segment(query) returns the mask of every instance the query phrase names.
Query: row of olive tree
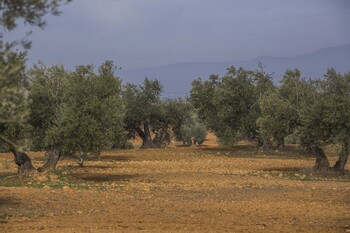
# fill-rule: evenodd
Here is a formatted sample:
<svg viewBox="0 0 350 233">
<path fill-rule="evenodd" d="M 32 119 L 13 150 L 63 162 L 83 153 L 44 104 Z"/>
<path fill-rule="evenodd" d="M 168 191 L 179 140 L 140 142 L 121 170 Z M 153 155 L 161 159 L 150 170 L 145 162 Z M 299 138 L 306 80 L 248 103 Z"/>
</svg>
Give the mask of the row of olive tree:
<svg viewBox="0 0 350 233">
<path fill-rule="evenodd" d="M 212 75 L 206 82 L 200 79 L 192 81 L 192 87 L 190 101 L 196 109 L 199 117 L 205 122 L 207 127 L 216 134 L 222 144 L 229 144 L 239 138 L 243 138 L 250 139 L 259 138 L 258 126 L 256 121 L 260 114 L 259 100 L 268 90 L 275 88 L 270 76 L 262 71 L 249 71 L 241 68 L 237 69 L 230 67 L 226 75 L 221 78 L 216 75 Z"/>
<path fill-rule="evenodd" d="M 118 141 L 113 139 L 123 137 L 123 115 L 121 105 L 121 81 L 114 76 L 114 67 L 112 62 L 108 61 L 99 67 L 99 71 L 96 75 L 91 66 L 80 66 L 73 72 L 69 72 L 61 66 L 46 67 L 42 64 L 35 65 L 32 69 L 26 72 L 23 67 L 14 71 L 12 80 L 16 79 L 18 83 L 12 82 L 24 93 L 16 111 L 23 119 L 14 121 L 1 121 L 0 126 L 1 143 L 3 148 L 12 151 L 15 156 L 15 161 L 19 167 L 19 173 L 27 173 L 34 170 L 29 157 L 24 153 L 24 149 L 46 150 L 48 159 L 41 170 L 54 169 L 62 153 L 77 154 L 82 158 L 86 153 L 97 153 L 103 149 L 111 147 L 111 143 Z M 16 60 L 10 64 L 23 63 L 24 56 L 16 56 Z"/>
<path fill-rule="evenodd" d="M 161 147 L 165 144 L 169 143 L 172 135 L 174 135 L 176 139 L 187 143 L 188 141 L 197 140 L 198 137 L 203 137 L 203 140 L 198 140 L 199 144 L 203 142 L 206 136 L 206 130 L 204 125 L 200 123 L 198 118 L 194 116 L 193 108 L 189 101 L 182 99 L 161 99 L 161 94 L 163 88 L 159 81 L 146 78 L 142 85 L 127 84 L 123 90 L 123 100 L 125 111 L 124 124 L 128 133 L 129 137 L 139 136 L 142 140 L 142 144 L 141 148 L 148 148 Z M 185 126 L 190 123 L 196 126 L 202 130 L 187 132 L 187 137 L 185 141 L 183 137 L 186 130 Z M 204 130 L 205 134 L 203 135 Z"/>
<path fill-rule="evenodd" d="M 18 40 L 7 42 L 3 40 L 3 33 L 0 33 L 0 142 L 6 145 L 15 155 L 15 161 L 19 167 L 19 172 L 33 169 L 30 159 L 25 153 L 21 152 L 23 148 L 22 144 L 28 137 L 24 136 L 30 131 L 24 126 L 28 115 L 28 81 L 25 74 L 25 61 L 26 53 L 21 53 L 14 50 L 14 46 L 21 44 L 24 48 L 28 49 L 31 45 L 30 41 L 26 38 Z M 72 0 L 24 0 L 22 1 L 0 1 L 0 24 L 1 28 L 4 32 L 13 31 L 17 26 L 21 22 L 27 25 L 43 28 L 46 23 L 43 17 L 47 14 L 60 15 L 59 6 Z"/>
<path fill-rule="evenodd" d="M 112 61 L 107 61 L 98 68 L 96 73 L 94 67 L 90 65 L 76 67 L 75 71 L 68 71 L 61 64 L 48 67 L 41 63 L 36 64 L 32 69 L 26 70 L 24 64 L 25 54 L 18 54 L 14 53 L 5 61 L 20 67 L 11 72 L 12 85 L 22 92 L 9 94 L 9 98 L 20 98 L 14 110 L 21 120 L 0 122 L 0 146 L 5 150 L 12 151 L 19 169 L 19 173 L 29 173 L 35 170 L 28 155 L 23 151 L 28 150 L 39 150 L 46 151 L 46 162 L 38 171 L 54 169 L 61 156 L 68 155 L 78 158 L 82 167 L 85 156 L 99 154 L 102 150 L 125 147 L 128 140 L 138 135 L 143 141 L 141 148 L 159 148 L 170 142 L 173 133 L 179 141 L 185 130 L 184 125 L 190 123 L 201 128 L 201 140 L 196 139 L 200 144 L 204 139 L 203 132 L 207 132 L 204 127 L 194 115 L 193 108 L 187 100 L 179 99 L 161 99 L 162 85 L 156 80 L 145 79 L 142 85 L 127 84 L 123 87 L 120 79 L 115 76 L 116 68 Z M 199 134 L 199 130 L 187 133 L 187 141 Z"/>
<path fill-rule="evenodd" d="M 292 135 L 297 138 L 301 145 L 314 153 L 316 157 L 315 170 L 327 171 L 331 169 L 329 162 L 323 148 L 326 144 L 341 144 L 341 149 L 339 153 L 339 159 L 332 168 L 338 171 L 344 171 L 350 148 L 350 72 L 343 74 L 338 73 L 333 69 L 329 69 L 323 79 L 308 79 L 302 78 L 299 70 L 287 70 L 279 85 L 274 84 L 270 76 L 261 69 L 253 71 L 231 67 L 223 77 L 211 76 L 207 81 L 197 80 L 193 81 L 190 100 L 196 109 L 200 118 L 205 122 L 207 127 L 214 132 L 222 143 L 229 144 L 241 139 L 256 139 L 260 148 L 267 149 L 271 148 L 274 141 L 279 150 L 283 150 L 285 145 L 285 137 Z"/>
</svg>

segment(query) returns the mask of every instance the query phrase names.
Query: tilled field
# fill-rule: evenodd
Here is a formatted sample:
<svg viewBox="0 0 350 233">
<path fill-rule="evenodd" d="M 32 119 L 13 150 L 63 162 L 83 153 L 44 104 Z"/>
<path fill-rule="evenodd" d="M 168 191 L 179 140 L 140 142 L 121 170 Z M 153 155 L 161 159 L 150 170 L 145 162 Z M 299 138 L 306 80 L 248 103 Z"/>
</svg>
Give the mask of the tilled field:
<svg viewBox="0 0 350 233">
<path fill-rule="evenodd" d="M 26 178 L 16 177 L 16 167 L 10 154 L 2 154 L 0 158 L 0 232 L 155 232 L 350 232 L 350 174 L 317 174 L 310 172 L 315 160 L 306 157 L 274 154 L 266 155 L 237 147 L 230 150 L 212 148 L 180 148 L 104 152 L 99 160 L 86 161 L 84 168 L 79 168 L 74 160 L 61 160 L 56 172 Z M 42 154 L 31 153 L 37 168 L 42 162 Z"/>
</svg>

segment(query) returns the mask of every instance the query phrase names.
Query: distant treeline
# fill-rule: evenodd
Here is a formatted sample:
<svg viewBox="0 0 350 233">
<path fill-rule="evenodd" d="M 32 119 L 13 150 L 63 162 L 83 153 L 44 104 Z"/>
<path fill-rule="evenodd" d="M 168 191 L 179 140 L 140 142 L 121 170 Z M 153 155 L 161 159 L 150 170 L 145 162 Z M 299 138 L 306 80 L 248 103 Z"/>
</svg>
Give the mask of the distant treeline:
<svg viewBox="0 0 350 233">
<path fill-rule="evenodd" d="M 98 156 L 101 151 L 113 148 L 128 148 L 133 145 L 128 141 L 138 135 L 142 140 L 141 148 L 158 148 L 163 147 L 173 139 L 181 141 L 186 145 L 194 143 L 202 144 L 208 131 L 199 120 L 190 102 L 184 99 L 160 99 L 163 88 L 159 81 L 145 78 L 143 85 L 126 84 L 122 85 L 121 81 L 114 73 L 116 69 L 112 61 L 107 61 L 95 69 L 93 65 L 79 66 L 73 71 L 68 71 L 61 64 L 48 67 L 41 63 L 36 64 L 33 68 L 27 70 L 24 63 L 25 53 L 15 53 L 10 50 L 3 54 L 3 59 L 0 63 L 4 75 L 0 75 L 1 88 L 0 95 L 0 148 L 4 151 L 12 151 L 15 156 L 15 161 L 18 165 L 20 173 L 28 173 L 34 169 L 29 158 L 24 152 L 29 150 L 46 151 L 48 160 L 40 170 L 55 169 L 58 160 L 63 156 L 72 156 L 78 158 L 82 166 L 85 156 Z"/>
<path fill-rule="evenodd" d="M 323 78 L 315 79 L 306 79 L 301 77 L 301 73 L 298 69 L 292 70 L 287 70 L 278 85 L 274 84 L 270 75 L 265 72 L 260 64 L 259 70 L 253 71 L 240 68 L 230 67 L 222 78 L 212 74 L 208 80 L 203 81 L 199 79 L 192 82 L 190 101 L 194 107 L 200 119 L 204 122 L 208 129 L 214 132 L 222 144 L 230 144 L 240 139 L 256 139 L 260 149 L 269 149 L 274 146 L 283 151 L 286 141 L 297 143 L 306 150 L 313 152 L 316 157 L 315 169 L 323 171 L 335 170 L 343 171 L 348 158 L 350 138 L 350 71 L 344 74 L 338 73 L 333 69 L 328 69 Z M 332 168 L 322 147 L 329 144 L 340 144 L 339 159 Z"/>
<path fill-rule="evenodd" d="M 28 71 L 25 67 L 25 54 L 8 51 L 3 55 L 0 67 L 5 75 L 0 75 L 1 88 L 0 145 L 3 151 L 13 151 L 20 173 L 26 173 L 33 170 L 30 159 L 23 151 L 36 150 L 46 151 L 48 160 L 40 170 L 54 169 L 61 156 L 72 156 L 78 158 L 82 166 L 85 156 L 98 156 L 101 151 L 113 148 L 127 148 L 132 146 L 129 140 L 138 135 L 142 140 L 141 148 L 161 148 L 173 139 L 181 141 L 186 145 L 201 144 L 205 139 L 207 130 L 214 132 L 222 145 L 230 145 L 241 139 L 256 141 L 259 149 L 266 150 L 273 149 L 284 150 L 285 142 L 298 143 L 301 147 L 314 153 L 316 157 L 315 170 L 331 170 L 330 164 L 322 148 L 328 144 L 342 144 L 338 162 L 332 168 L 343 172 L 349 153 L 350 127 L 350 73 L 341 74 L 330 68 L 322 79 L 303 79 L 299 70 L 287 70 L 280 83 L 276 85 L 262 67 L 254 71 L 230 67 L 222 78 L 214 74 L 204 81 L 200 79 L 193 81 L 189 99 L 164 99 L 160 98 L 163 88 L 159 81 L 146 78 L 142 85 L 124 84 L 115 75 L 116 68 L 112 61 L 107 61 L 95 69 L 93 65 L 79 66 L 73 71 L 67 71 L 62 65 L 46 66 L 40 62 Z"/>
<path fill-rule="evenodd" d="M 350 134 L 350 73 L 341 74 L 332 69 L 328 70 L 324 78 L 309 80 L 301 78 L 300 70 L 287 70 L 279 85 L 274 84 L 270 76 L 261 68 L 253 71 L 230 67 L 224 77 L 212 76 L 206 81 L 198 80 L 193 81 L 190 99 L 160 99 L 163 87 L 158 80 L 145 79 L 142 85 L 122 84 L 121 80 L 114 75 L 116 68 L 112 61 L 107 61 L 97 68 L 97 73 L 92 65 L 79 66 L 73 71 L 67 71 L 61 64 L 48 67 L 40 62 L 28 71 L 25 66 L 26 54 L 13 49 L 16 44 L 22 44 L 24 48 L 30 48 L 30 41 L 25 39 L 6 43 L 0 34 L 0 149 L 12 152 L 20 174 L 30 173 L 35 170 L 25 150 L 45 150 L 48 158 L 39 171 L 54 169 L 61 156 L 77 156 L 82 166 L 85 156 L 98 156 L 101 151 L 112 148 L 125 148 L 130 147 L 128 140 L 138 135 L 142 140 L 142 148 L 161 147 L 170 141 L 172 136 L 187 145 L 204 142 L 207 129 L 215 133 L 222 144 L 231 144 L 240 139 L 256 140 L 260 149 L 278 148 L 283 151 L 286 138 L 298 143 L 303 147 L 313 152 L 316 157 L 315 170 L 331 170 L 327 157 L 322 148 L 328 144 L 341 144 L 339 159 L 332 169 L 343 171 L 348 158 Z M 7 31 L 15 30 L 18 22 L 22 21 L 28 26 L 36 26 L 42 28 L 46 23 L 43 17 L 48 14 L 59 15 L 61 5 L 71 0 L 54 0 L 46 1 L 32 0 L 30 1 L 4 1 L 0 8 L 0 25 Z"/>
</svg>

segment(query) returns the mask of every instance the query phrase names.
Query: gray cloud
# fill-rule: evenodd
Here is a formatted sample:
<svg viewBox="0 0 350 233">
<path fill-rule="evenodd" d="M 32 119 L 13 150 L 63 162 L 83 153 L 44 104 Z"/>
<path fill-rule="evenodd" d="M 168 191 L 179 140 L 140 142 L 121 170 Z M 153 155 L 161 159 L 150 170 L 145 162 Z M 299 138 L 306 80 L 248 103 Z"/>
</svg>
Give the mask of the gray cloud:
<svg viewBox="0 0 350 233">
<path fill-rule="evenodd" d="M 107 59 L 113 59 L 116 63 L 124 68 L 134 68 L 186 61 L 232 61 L 246 59 L 265 54 L 277 56 L 289 56 L 311 52 L 323 47 L 350 43 L 350 32 L 347 28 L 350 21 L 350 5 L 348 0 L 263 0 L 166 0 L 105 0 L 101 1 L 93 0 L 76 0 L 63 8 L 63 14 L 59 17 L 47 17 L 48 25 L 45 31 L 35 30 L 32 37 L 33 47 L 30 53 L 30 62 L 40 59 L 49 64 L 56 63 L 62 63 L 69 67 L 81 64 L 91 63 L 98 64 Z M 18 36 L 22 29 L 12 35 Z"/>
</svg>

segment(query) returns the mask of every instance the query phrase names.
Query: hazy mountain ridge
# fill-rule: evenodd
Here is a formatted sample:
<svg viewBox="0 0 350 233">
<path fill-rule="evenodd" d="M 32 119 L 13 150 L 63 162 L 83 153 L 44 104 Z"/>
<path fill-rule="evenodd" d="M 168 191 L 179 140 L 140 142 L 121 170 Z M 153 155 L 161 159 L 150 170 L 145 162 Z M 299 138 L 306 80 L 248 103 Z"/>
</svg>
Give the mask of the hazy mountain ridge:
<svg viewBox="0 0 350 233">
<path fill-rule="evenodd" d="M 143 68 L 131 70 L 120 70 L 117 75 L 122 78 L 123 82 L 137 83 L 141 83 L 145 77 L 154 78 L 159 79 L 164 86 L 165 91 L 164 96 L 169 97 L 185 96 L 189 94 L 191 87 L 191 82 L 195 79 L 199 78 L 206 79 L 212 74 L 217 74 L 221 76 L 226 73 L 226 69 L 232 65 L 236 67 L 242 67 L 248 69 L 254 70 L 258 68 L 259 61 L 264 65 L 267 72 L 272 74 L 275 81 L 279 81 L 287 69 L 293 69 L 297 68 L 301 70 L 303 77 L 323 77 L 327 69 L 331 67 L 335 68 L 339 72 L 345 72 L 350 71 L 350 44 L 340 46 L 323 48 L 312 53 L 291 57 L 283 57 L 261 56 L 246 61 L 226 62 L 189 62 L 177 63 L 153 67 Z"/>
</svg>

